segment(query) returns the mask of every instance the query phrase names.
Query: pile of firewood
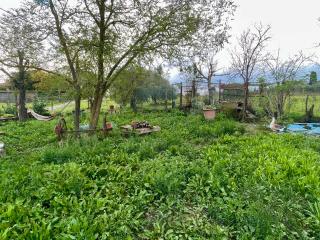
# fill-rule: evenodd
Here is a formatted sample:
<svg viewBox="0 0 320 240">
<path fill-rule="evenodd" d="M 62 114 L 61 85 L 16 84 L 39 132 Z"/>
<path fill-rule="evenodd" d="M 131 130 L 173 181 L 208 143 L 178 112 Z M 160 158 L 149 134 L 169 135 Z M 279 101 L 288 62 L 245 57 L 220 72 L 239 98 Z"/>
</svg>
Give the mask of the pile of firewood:
<svg viewBox="0 0 320 240">
<path fill-rule="evenodd" d="M 133 129 L 149 128 L 153 128 L 152 127 L 147 121 L 143 121 L 139 122 L 132 122 L 131 125 Z"/>
</svg>

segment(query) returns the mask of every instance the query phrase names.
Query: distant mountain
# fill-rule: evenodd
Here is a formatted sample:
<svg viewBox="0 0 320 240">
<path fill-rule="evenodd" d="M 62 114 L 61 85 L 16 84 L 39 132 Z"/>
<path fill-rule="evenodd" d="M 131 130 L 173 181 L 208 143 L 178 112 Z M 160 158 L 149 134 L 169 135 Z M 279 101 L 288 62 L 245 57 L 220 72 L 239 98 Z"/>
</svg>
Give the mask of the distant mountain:
<svg viewBox="0 0 320 240">
<path fill-rule="evenodd" d="M 312 71 L 316 72 L 318 77 L 318 81 L 320 81 L 320 65 L 318 64 L 311 64 L 301 68 L 297 74 L 297 79 L 304 79 L 309 80 L 309 76 Z M 230 75 L 227 75 L 215 76 L 213 80 L 216 83 L 220 81 L 223 83 L 242 83 L 242 78 L 241 78 L 235 74 L 231 73 L 228 74 Z M 184 78 L 182 74 L 181 73 L 177 73 L 175 74 L 170 76 L 170 82 L 173 83 L 177 83 L 184 82 Z M 259 76 L 258 72 L 255 76 Z M 224 73 L 217 73 L 218 75 Z"/>
<path fill-rule="evenodd" d="M 320 80 L 320 65 L 318 64 L 313 64 L 306 66 L 301 69 L 298 74 L 299 79 L 300 78 L 305 78 L 308 74 L 309 76 L 312 71 L 313 71 L 317 73 L 318 80 Z M 309 80 L 309 77 L 308 78 Z"/>
</svg>

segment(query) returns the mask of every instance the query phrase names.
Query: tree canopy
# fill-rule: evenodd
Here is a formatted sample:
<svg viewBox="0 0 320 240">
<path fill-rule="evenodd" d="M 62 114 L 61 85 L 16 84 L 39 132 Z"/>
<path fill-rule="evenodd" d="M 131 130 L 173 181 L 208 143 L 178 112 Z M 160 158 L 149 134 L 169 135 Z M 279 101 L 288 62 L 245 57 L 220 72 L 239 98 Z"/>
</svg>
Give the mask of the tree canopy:
<svg viewBox="0 0 320 240">
<path fill-rule="evenodd" d="M 216 37 L 216 42 L 222 41 L 223 35 L 216 34 L 221 23 L 224 13 L 232 13 L 234 8 L 233 0 L 196 1 L 192 0 L 172 0 L 168 1 L 160 0 L 130 0 L 126 1 L 114 0 L 83 0 L 75 2 L 64 0 L 36 0 L 40 12 L 46 12 L 47 22 L 50 30 L 55 25 L 54 35 L 59 39 L 57 46 L 61 49 L 65 56 L 74 83 L 78 81 L 77 69 L 75 59 L 85 59 L 95 77 L 92 81 L 93 90 L 93 103 L 91 115 L 91 127 L 96 127 L 103 97 L 110 88 L 117 81 L 119 75 L 135 60 L 144 61 L 150 61 L 151 56 L 154 60 L 158 57 L 169 59 L 175 57 L 190 45 L 201 42 L 199 36 L 203 39 L 210 36 L 214 33 Z M 42 13 L 39 17 L 43 17 Z"/>
</svg>

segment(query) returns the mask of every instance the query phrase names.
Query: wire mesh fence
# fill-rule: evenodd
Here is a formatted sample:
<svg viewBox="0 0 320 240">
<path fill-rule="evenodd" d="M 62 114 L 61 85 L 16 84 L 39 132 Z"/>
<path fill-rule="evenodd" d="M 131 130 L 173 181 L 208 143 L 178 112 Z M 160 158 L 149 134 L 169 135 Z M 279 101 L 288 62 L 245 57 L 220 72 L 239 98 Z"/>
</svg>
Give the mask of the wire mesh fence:
<svg viewBox="0 0 320 240">
<path fill-rule="evenodd" d="M 305 116 L 306 120 L 317 117 L 320 118 L 320 84 L 316 84 L 312 86 L 306 83 L 297 81 L 290 81 L 283 83 L 278 83 L 250 82 L 248 85 L 248 98 L 249 110 L 258 117 L 269 116 L 276 114 L 280 116 L 299 117 Z M 235 110 L 239 110 L 239 106 L 242 106 L 245 98 L 245 85 L 237 82 L 230 83 L 212 82 L 210 86 L 207 82 L 199 81 L 193 81 L 188 83 L 178 83 L 174 84 L 176 91 L 176 101 L 178 106 L 183 109 L 189 109 L 200 108 L 206 105 L 218 103 L 228 108 L 232 108 Z"/>
</svg>

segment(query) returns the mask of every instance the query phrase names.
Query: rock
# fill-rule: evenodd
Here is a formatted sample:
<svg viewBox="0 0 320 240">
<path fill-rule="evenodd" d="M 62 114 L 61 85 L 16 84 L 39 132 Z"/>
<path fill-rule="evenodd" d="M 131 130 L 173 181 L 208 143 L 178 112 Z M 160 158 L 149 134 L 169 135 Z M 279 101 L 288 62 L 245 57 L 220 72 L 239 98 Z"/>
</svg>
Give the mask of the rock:
<svg viewBox="0 0 320 240">
<path fill-rule="evenodd" d="M 79 130 L 82 131 L 86 131 L 90 129 L 90 126 L 87 124 L 83 125 L 80 125 Z"/>
<path fill-rule="evenodd" d="M 1 142 L 0 143 L 0 156 L 4 156 L 5 154 L 5 144 Z"/>
</svg>

